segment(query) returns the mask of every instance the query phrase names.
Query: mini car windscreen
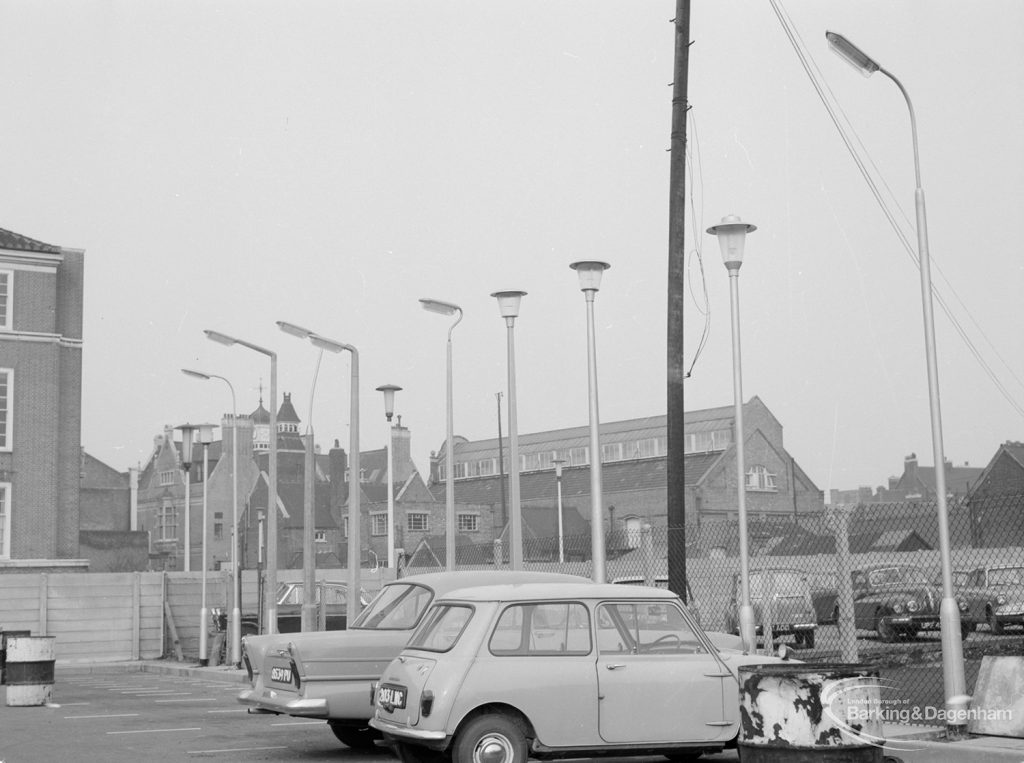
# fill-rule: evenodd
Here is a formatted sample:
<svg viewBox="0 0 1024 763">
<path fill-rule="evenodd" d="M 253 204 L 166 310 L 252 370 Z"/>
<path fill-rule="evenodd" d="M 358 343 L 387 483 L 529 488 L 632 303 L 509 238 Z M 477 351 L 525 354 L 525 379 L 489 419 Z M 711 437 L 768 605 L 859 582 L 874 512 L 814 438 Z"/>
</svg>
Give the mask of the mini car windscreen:
<svg viewBox="0 0 1024 763">
<path fill-rule="evenodd" d="M 396 584 L 386 586 L 353 623 L 352 628 L 379 630 L 404 630 L 413 628 L 433 598 L 433 592 L 424 586 L 413 584 Z"/>
<path fill-rule="evenodd" d="M 591 652 L 592 645 L 589 613 L 586 607 L 578 602 L 548 602 L 511 605 L 503 611 L 492 633 L 489 643 L 490 652 L 497 656 L 512 656 L 535 655 L 545 656 L 566 655 L 585 655 Z"/>
<path fill-rule="evenodd" d="M 423 623 L 410 640 L 409 647 L 432 651 L 444 652 L 452 648 L 455 644 L 473 615 L 473 609 L 465 605 L 446 605 L 442 604 L 434 607 L 429 611 Z"/>
</svg>

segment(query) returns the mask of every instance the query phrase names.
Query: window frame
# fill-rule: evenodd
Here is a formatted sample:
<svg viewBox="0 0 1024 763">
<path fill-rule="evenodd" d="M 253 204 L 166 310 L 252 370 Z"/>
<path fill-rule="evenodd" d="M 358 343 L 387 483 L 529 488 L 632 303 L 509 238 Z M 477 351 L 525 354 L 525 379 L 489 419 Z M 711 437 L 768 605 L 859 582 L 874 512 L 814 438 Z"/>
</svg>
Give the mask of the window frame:
<svg viewBox="0 0 1024 763">
<path fill-rule="evenodd" d="M 0 482 L 0 558 L 5 560 L 10 559 L 11 553 L 11 538 L 12 516 L 11 497 L 12 491 L 10 482 Z"/>
<path fill-rule="evenodd" d="M 7 268 L 0 268 L 0 281 L 6 278 L 6 284 L 0 285 L 0 292 L 6 292 L 0 295 L 5 297 L 2 302 L 2 309 L 0 309 L 0 331 L 13 331 L 13 306 L 15 270 Z"/>
<path fill-rule="evenodd" d="M 13 424 L 13 407 L 12 403 L 14 395 L 14 368 L 0 368 L 0 379 L 0 388 L 6 387 L 6 395 L 0 394 L 0 452 L 12 452 L 14 431 Z"/>
<path fill-rule="evenodd" d="M 373 512 L 370 514 L 371 526 L 371 537 L 385 537 L 388 533 L 387 521 L 388 517 L 387 512 Z"/>
<path fill-rule="evenodd" d="M 430 516 L 429 512 L 415 511 L 406 511 L 406 530 L 410 532 L 429 532 Z M 413 527 L 413 521 L 414 517 L 418 521 L 422 519 L 423 527 Z"/>
</svg>

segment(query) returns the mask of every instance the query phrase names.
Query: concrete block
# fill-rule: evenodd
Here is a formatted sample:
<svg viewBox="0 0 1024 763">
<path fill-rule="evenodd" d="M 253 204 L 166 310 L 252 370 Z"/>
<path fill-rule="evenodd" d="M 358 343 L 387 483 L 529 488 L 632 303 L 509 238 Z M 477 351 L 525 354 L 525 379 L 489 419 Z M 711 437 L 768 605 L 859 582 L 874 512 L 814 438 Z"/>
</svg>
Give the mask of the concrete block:
<svg viewBox="0 0 1024 763">
<path fill-rule="evenodd" d="M 968 732 L 977 734 L 1024 738 L 1024 656 L 983 656 L 968 719 Z"/>
</svg>

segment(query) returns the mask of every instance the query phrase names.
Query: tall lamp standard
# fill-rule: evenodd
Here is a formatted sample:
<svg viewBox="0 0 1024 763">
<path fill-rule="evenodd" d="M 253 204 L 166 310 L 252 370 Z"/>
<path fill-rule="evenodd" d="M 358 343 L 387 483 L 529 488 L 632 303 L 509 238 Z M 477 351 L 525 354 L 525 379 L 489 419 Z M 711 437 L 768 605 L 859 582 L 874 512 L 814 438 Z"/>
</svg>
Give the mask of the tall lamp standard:
<svg viewBox="0 0 1024 763">
<path fill-rule="evenodd" d="M 385 412 L 388 430 L 387 467 L 387 481 L 388 485 L 387 500 L 387 567 L 392 570 L 395 566 L 394 502 L 393 475 L 394 466 L 393 461 L 393 428 L 392 421 L 394 410 L 394 399 L 396 391 L 401 391 L 401 387 L 395 385 L 387 384 L 375 388 L 384 394 Z"/>
<path fill-rule="evenodd" d="M 219 379 L 227 385 L 231 394 L 232 406 L 232 492 L 233 500 L 232 513 L 231 554 L 233 602 L 229 627 L 230 663 L 237 666 L 241 662 L 240 641 L 240 571 L 238 557 L 239 546 L 238 525 L 237 413 L 236 399 L 233 386 L 229 380 L 222 376 L 202 372 L 190 369 L 181 369 L 182 373 L 190 377 L 202 380 Z"/>
<path fill-rule="evenodd" d="M 754 614 L 750 597 L 748 533 L 745 497 L 746 479 L 744 458 L 742 373 L 741 358 L 739 296 L 739 270 L 742 264 L 744 244 L 747 233 L 755 231 L 757 226 L 742 221 L 738 216 L 729 215 L 721 219 L 721 223 L 708 228 L 707 232 L 718 237 L 723 260 L 730 279 L 730 297 L 732 332 L 733 378 L 734 400 L 734 432 L 737 472 L 737 508 L 739 531 L 739 551 L 741 598 L 738 615 L 740 634 L 744 650 L 753 654 L 756 647 Z"/>
<path fill-rule="evenodd" d="M 528 293 L 521 291 L 500 291 L 491 294 L 498 302 L 500 313 L 506 322 L 507 332 L 508 400 L 510 459 L 509 502 L 510 510 L 509 524 L 510 564 L 512 570 L 521 570 L 523 565 L 522 523 L 519 476 L 520 469 L 518 447 L 515 372 L 514 329 L 514 322 L 519 313 L 521 298 Z M 449 472 L 455 465 L 450 464 Z"/>
<path fill-rule="evenodd" d="M 564 564 L 564 537 L 563 516 L 562 493 L 562 477 L 563 467 L 567 461 L 561 459 L 554 459 L 553 463 L 556 475 L 557 503 L 557 522 L 558 542 L 559 562 Z"/>
<path fill-rule="evenodd" d="M 926 356 L 929 400 L 937 501 L 942 587 L 942 599 L 940 607 L 940 626 L 947 711 L 947 734 L 956 737 L 964 731 L 964 725 L 952 721 L 961 718 L 967 701 L 962 645 L 960 610 L 954 594 L 951 561 L 940 402 L 933 310 L 933 303 L 924 191 L 922 187 L 916 118 L 909 94 L 898 79 L 840 34 L 826 31 L 826 38 L 832 50 L 867 77 L 877 70 L 894 82 L 904 97 L 909 111 L 913 147 L 916 185 L 915 194 L 916 223 Z"/>
<path fill-rule="evenodd" d="M 577 261 L 569 266 L 577 272 L 581 291 L 585 294 L 587 314 L 588 382 L 590 443 L 592 574 L 593 580 L 598 583 L 605 583 L 605 545 L 604 534 L 599 530 L 602 526 L 601 507 L 603 502 L 599 422 L 594 301 L 604 271 L 610 267 L 608 263 L 597 261 Z"/>
<path fill-rule="evenodd" d="M 278 535 L 277 530 L 278 503 L 277 480 L 277 354 L 271 350 L 213 330 L 204 330 L 204 334 L 212 341 L 228 346 L 236 344 L 264 355 L 270 358 L 269 463 L 269 478 L 267 507 L 266 544 L 265 622 L 264 631 L 267 635 L 277 632 L 277 569 L 278 565 L 277 546 Z"/>
<path fill-rule="evenodd" d="M 316 347 L 333 353 L 350 352 L 351 356 L 350 399 L 350 413 L 348 543 L 348 597 L 346 614 L 348 622 L 352 622 L 359 613 L 361 607 L 360 562 L 361 558 L 360 529 L 360 456 L 359 433 L 359 354 L 356 347 L 324 337 L 310 330 L 287 323 L 288 329 L 282 328 L 292 334 L 307 339 Z"/>
<path fill-rule="evenodd" d="M 445 315 L 457 315 L 456 320 L 449 326 L 446 355 L 446 467 L 445 471 L 446 489 L 446 570 L 454 570 L 456 553 L 455 546 L 454 472 L 453 417 L 452 331 L 463 318 L 462 308 L 452 303 L 434 299 L 419 299 L 425 310 Z"/>
<path fill-rule="evenodd" d="M 182 436 L 181 447 L 181 457 L 182 467 L 185 473 L 185 496 L 184 527 L 183 531 L 184 539 L 183 559 L 185 572 L 191 572 L 191 528 L 190 516 L 191 512 L 190 495 L 190 469 L 192 462 L 192 447 L 198 426 L 187 423 L 174 428 L 181 431 Z"/>
<path fill-rule="evenodd" d="M 214 425 L 210 424 L 201 424 L 199 428 L 199 439 L 203 446 L 203 491 L 201 547 L 202 551 L 201 568 L 201 598 L 200 621 L 200 648 L 199 661 L 201 666 L 208 666 L 209 610 L 207 606 L 208 543 L 208 498 L 209 476 L 209 446 L 212 441 Z"/>
</svg>

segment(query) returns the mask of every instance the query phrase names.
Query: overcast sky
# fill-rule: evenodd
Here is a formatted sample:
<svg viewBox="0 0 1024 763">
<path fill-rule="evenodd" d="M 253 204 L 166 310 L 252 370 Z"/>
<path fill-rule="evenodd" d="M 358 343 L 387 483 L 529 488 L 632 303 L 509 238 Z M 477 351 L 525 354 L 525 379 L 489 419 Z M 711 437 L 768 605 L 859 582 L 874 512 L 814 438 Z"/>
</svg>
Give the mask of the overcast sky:
<svg viewBox="0 0 1024 763">
<path fill-rule="evenodd" d="M 506 390 L 505 328 L 491 291 L 526 290 L 516 331 L 519 433 L 587 424 L 585 303 L 569 263 L 591 258 L 611 262 L 596 302 L 601 419 L 610 421 L 665 413 L 667 223 L 673 53 L 673 0 L 279 1 L 0 0 L 5 43 L 0 48 L 0 226 L 42 241 L 86 250 L 83 445 L 118 470 L 144 463 L 164 425 L 218 420 L 232 405 L 226 385 L 187 379 L 178 369 L 188 366 L 229 377 L 246 414 L 269 383 L 269 364 L 261 354 L 208 342 L 203 328 L 230 333 L 279 352 L 279 382 L 305 422 L 317 352 L 274 326 L 285 319 L 360 348 L 362 447 L 379 449 L 387 436 L 379 384 L 400 384 L 397 404 L 421 469 L 445 437 L 445 341 L 450 319 L 422 311 L 418 298 L 432 297 L 462 304 L 466 316 L 454 332 L 456 433 L 475 439 L 497 436 L 497 392 Z M 717 0 L 694 3 L 689 79 L 688 286 L 684 355 L 693 372 L 686 384 L 687 410 L 732 404 L 728 282 L 715 240 L 702 231 L 730 212 L 756 224 L 741 273 L 744 393 L 759 396 L 784 425 L 785 446 L 821 489 L 884 484 L 911 451 L 932 464 L 919 271 L 858 170 L 775 12 L 787 17 L 829 97 L 837 103 L 908 242 L 914 243 L 914 166 L 907 108 L 896 86 L 879 73 L 865 80 L 826 48 L 825 29 L 842 32 L 901 80 L 915 101 L 936 288 L 1006 392 L 999 390 L 937 303 L 936 324 L 946 457 L 982 467 L 1005 439 L 1024 439 L 1024 335 L 1020 330 L 1024 267 L 1016 240 L 1024 187 L 1022 2 Z M 321 371 L 312 415 L 319 442 L 348 444 L 349 357 L 328 355 Z M 711 335 L 699 357 L 696 348 L 709 310 Z M 706 306 L 697 252 L 703 256 Z"/>
</svg>

